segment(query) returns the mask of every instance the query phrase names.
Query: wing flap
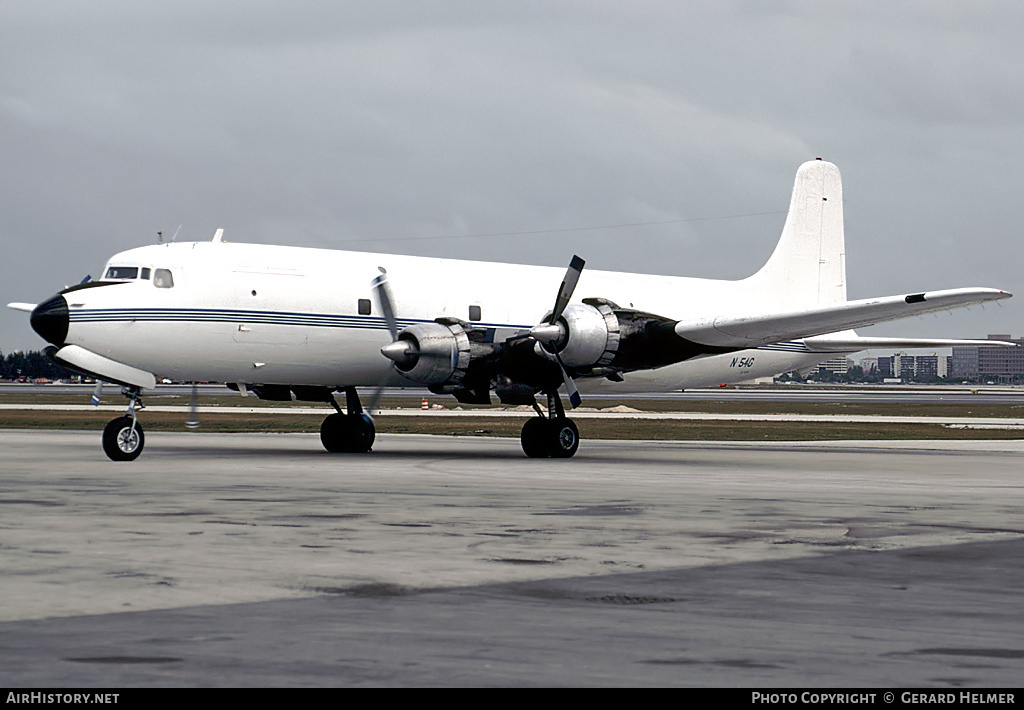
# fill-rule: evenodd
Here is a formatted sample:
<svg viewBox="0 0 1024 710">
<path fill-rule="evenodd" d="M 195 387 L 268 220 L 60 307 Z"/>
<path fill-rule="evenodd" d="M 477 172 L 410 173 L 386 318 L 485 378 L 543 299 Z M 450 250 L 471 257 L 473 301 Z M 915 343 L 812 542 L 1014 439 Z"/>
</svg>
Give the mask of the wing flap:
<svg viewBox="0 0 1024 710">
<path fill-rule="evenodd" d="M 692 342 L 713 347 L 750 348 L 782 341 L 813 337 L 913 316 L 1009 298 L 1013 295 L 1002 290 L 987 288 L 964 288 L 853 301 L 787 313 L 767 313 L 745 316 L 724 316 L 696 321 L 678 321 L 674 327 L 675 333 L 680 337 Z"/>
</svg>

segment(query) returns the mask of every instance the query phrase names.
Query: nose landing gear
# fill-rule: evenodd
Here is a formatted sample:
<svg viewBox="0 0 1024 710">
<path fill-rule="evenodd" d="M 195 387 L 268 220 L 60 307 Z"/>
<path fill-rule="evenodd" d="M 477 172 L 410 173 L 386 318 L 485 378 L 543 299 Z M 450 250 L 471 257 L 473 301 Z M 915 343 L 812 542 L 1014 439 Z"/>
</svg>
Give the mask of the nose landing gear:
<svg viewBox="0 0 1024 710">
<path fill-rule="evenodd" d="M 145 438 L 143 430 L 138 421 L 137 411 L 143 409 L 140 390 L 135 387 L 122 389 L 122 393 L 129 398 L 129 404 L 124 416 L 116 418 L 107 424 L 102 435 L 103 450 L 112 461 L 131 461 L 135 459 L 142 453 Z"/>
</svg>

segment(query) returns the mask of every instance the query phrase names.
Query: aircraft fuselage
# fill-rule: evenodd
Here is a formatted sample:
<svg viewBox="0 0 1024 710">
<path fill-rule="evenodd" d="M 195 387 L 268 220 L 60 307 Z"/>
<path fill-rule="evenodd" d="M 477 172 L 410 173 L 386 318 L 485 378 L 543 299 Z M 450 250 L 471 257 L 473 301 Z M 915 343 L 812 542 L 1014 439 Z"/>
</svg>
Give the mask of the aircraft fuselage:
<svg viewBox="0 0 1024 710">
<path fill-rule="evenodd" d="M 224 242 L 202 242 L 153 245 L 122 252 L 109 259 L 102 280 L 66 290 L 67 332 L 56 346 L 75 345 L 121 363 L 171 379 L 318 386 L 413 386 L 379 352 L 392 339 L 369 283 L 384 269 L 388 273 L 399 328 L 448 316 L 485 330 L 496 343 L 536 325 L 551 308 L 551 293 L 564 272 L 559 268 Z M 751 305 L 741 282 L 586 270 L 575 292 L 581 297 L 602 297 L 626 308 L 674 317 L 714 316 Z M 806 366 L 835 355 L 810 354 L 798 341 L 756 349 L 701 357 L 662 368 L 626 373 L 620 383 L 600 378 L 580 380 L 581 389 L 629 392 L 685 388 L 746 380 Z"/>
</svg>

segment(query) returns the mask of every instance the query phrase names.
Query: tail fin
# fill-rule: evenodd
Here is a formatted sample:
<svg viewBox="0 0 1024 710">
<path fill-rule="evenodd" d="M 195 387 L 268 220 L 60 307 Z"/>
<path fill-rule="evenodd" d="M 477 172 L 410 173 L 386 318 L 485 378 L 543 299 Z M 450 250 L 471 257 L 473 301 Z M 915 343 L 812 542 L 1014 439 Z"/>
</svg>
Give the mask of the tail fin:
<svg viewBox="0 0 1024 710">
<path fill-rule="evenodd" d="M 845 249 L 842 190 L 840 172 L 834 164 L 819 159 L 802 164 L 797 173 L 788 214 L 780 240 L 768 261 L 758 272 L 746 280 L 748 287 L 766 303 L 779 308 L 803 308 L 841 303 L 846 301 Z"/>
</svg>

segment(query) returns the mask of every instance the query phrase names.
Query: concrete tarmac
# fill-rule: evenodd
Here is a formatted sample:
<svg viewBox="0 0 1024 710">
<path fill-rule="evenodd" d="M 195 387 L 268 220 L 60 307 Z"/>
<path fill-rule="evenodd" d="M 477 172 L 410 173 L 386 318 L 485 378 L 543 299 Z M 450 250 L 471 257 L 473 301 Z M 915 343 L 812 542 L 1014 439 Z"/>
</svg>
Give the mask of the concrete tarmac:
<svg viewBox="0 0 1024 710">
<path fill-rule="evenodd" d="M 323 453 L 316 435 L 151 433 L 142 458 L 126 465 L 108 462 L 99 447 L 99 432 L 0 431 L 0 683 L 7 687 L 612 685 L 677 686 L 940 688 L 1017 686 L 1024 675 L 1024 619 L 1018 610 L 1024 581 L 1023 442 L 798 443 L 584 442 L 574 460 L 527 460 L 514 439 L 382 435 L 370 455 L 342 456 Z"/>
</svg>

